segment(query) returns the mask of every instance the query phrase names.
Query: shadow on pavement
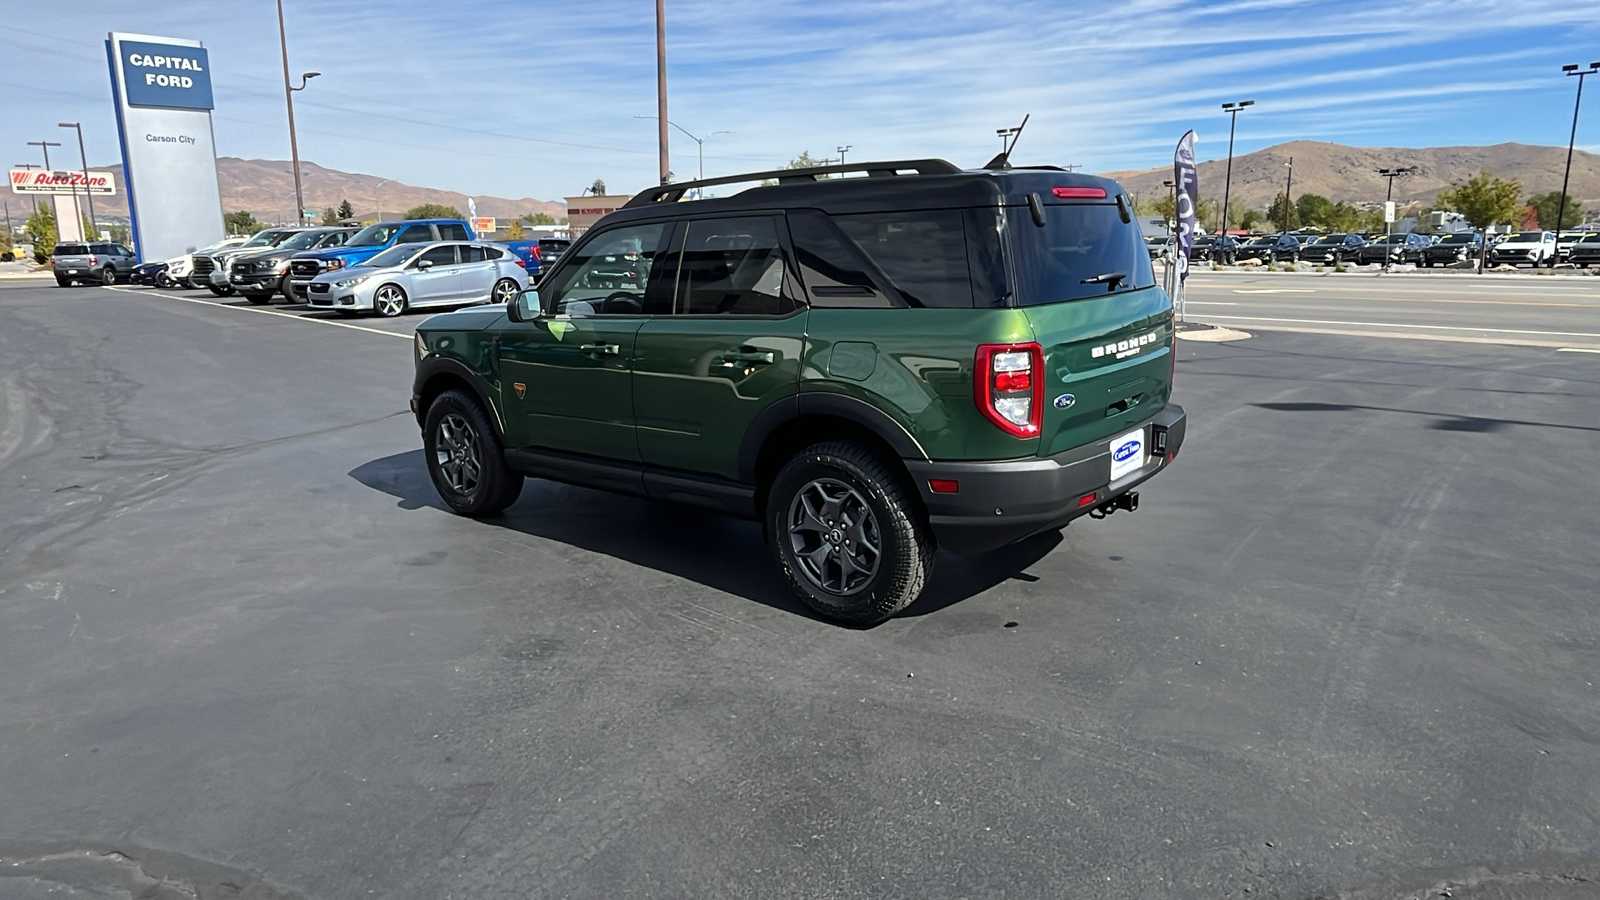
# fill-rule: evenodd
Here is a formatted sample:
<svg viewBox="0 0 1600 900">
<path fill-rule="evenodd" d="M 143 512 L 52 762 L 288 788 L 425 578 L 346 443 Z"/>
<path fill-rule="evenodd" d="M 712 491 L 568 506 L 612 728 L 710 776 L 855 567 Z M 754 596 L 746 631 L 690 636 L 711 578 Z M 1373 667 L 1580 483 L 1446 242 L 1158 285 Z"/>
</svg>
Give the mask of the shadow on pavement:
<svg viewBox="0 0 1600 900">
<path fill-rule="evenodd" d="M 820 618 L 797 599 L 780 574 L 757 523 L 686 506 L 626 496 L 529 478 L 520 499 L 502 516 L 486 521 L 499 527 L 577 547 L 682 578 L 819 622 Z M 918 617 L 942 610 L 1017 576 L 1055 548 L 1063 539 L 1058 532 L 1051 532 L 987 554 L 960 556 L 940 552 L 932 580 L 920 598 L 901 615 Z M 372 460 L 347 473 L 363 485 L 397 498 L 399 507 L 406 510 L 430 508 L 446 511 L 427 472 L 422 449 Z"/>
<path fill-rule="evenodd" d="M 1435 430 L 1474 433 L 1493 433 L 1512 425 L 1600 432 L 1600 427 L 1497 418 L 1435 413 L 1419 410 L 1351 404 L 1314 402 L 1268 402 L 1251 404 L 1259 408 L 1276 411 L 1299 412 L 1333 412 L 1360 411 L 1388 412 L 1433 417 L 1434 421 L 1428 423 L 1426 427 Z"/>
</svg>

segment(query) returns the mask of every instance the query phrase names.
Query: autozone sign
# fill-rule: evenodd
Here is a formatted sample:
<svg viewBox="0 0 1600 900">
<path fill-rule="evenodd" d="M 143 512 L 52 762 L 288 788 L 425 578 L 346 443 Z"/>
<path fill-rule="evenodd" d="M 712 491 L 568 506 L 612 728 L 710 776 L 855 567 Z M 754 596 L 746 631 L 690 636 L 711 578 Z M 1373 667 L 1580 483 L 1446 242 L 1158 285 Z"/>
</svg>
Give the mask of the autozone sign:
<svg viewBox="0 0 1600 900">
<path fill-rule="evenodd" d="M 82 171 L 52 171 L 40 169 L 12 169 L 9 174 L 12 191 L 19 194 L 45 194 L 56 195 L 89 194 L 112 195 L 116 193 L 113 179 L 108 173 L 90 172 L 86 181 Z"/>
</svg>

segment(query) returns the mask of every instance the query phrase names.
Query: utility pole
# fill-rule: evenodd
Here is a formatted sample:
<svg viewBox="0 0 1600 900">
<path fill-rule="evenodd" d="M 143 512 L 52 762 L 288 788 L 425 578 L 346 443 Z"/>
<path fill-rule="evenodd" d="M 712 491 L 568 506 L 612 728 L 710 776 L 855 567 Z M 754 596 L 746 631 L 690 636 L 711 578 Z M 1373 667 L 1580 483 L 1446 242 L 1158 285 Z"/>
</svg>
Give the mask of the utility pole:
<svg viewBox="0 0 1600 900">
<path fill-rule="evenodd" d="M 853 145 L 846 145 L 835 148 L 839 155 L 839 163 L 843 165 L 847 151 L 853 149 Z"/>
<path fill-rule="evenodd" d="M 664 24 L 664 0 L 656 0 L 657 99 L 659 175 L 661 184 L 669 183 L 672 176 L 670 165 L 668 109 L 666 71 L 666 42 Z"/>
<path fill-rule="evenodd" d="M 1075 170 L 1083 166 L 1080 164 L 1065 164 L 1061 167 L 1069 173 L 1075 172 Z"/>
<path fill-rule="evenodd" d="M 1225 238 L 1227 233 L 1229 218 L 1229 208 L 1231 185 L 1231 170 L 1237 114 L 1245 108 L 1254 105 L 1255 101 L 1251 100 L 1223 103 L 1221 108 L 1231 115 L 1228 157 L 1225 181 L 1225 191 L 1224 202 L 1221 214 L 1221 226 L 1218 233 Z"/>
<path fill-rule="evenodd" d="M 1557 252 L 1551 255 L 1550 267 L 1554 269 L 1559 257 L 1560 235 L 1567 197 L 1571 163 L 1579 114 L 1584 78 L 1588 75 L 1600 73 L 1600 62 L 1594 62 L 1586 69 L 1582 69 L 1576 64 L 1561 67 L 1566 76 L 1578 76 L 1578 87 L 1574 110 L 1568 153 L 1565 166 L 1557 219 L 1553 228 L 1556 234 Z"/>
<path fill-rule="evenodd" d="M 291 86 L 282 0 L 277 0 L 277 12 L 280 29 L 280 42 L 291 151 L 291 159 L 295 189 L 296 206 L 295 225 L 301 225 L 304 221 L 304 202 L 292 98 L 292 93 L 304 89 L 310 78 L 316 77 L 321 73 L 315 72 L 303 73 L 301 84 L 297 87 Z"/>
<path fill-rule="evenodd" d="M 1285 165 L 1288 169 L 1288 176 L 1286 181 L 1285 202 L 1283 222 L 1284 226 L 1283 230 L 1286 232 L 1291 231 L 1292 187 L 1293 160 L 1291 156 Z"/>
</svg>

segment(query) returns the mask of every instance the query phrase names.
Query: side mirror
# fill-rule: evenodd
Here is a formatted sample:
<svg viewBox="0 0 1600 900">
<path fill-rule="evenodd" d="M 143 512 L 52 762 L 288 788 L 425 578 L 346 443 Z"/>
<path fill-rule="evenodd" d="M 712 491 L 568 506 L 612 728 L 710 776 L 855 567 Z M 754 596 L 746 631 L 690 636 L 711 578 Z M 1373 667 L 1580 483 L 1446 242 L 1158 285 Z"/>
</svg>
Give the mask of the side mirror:
<svg viewBox="0 0 1600 900">
<path fill-rule="evenodd" d="M 424 259 L 417 262 L 417 268 L 420 270 L 426 270 L 432 268 L 434 264 L 431 260 Z"/>
<path fill-rule="evenodd" d="M 542 313 L 542 302 L 538 291 L 534 289 L 528 289 L 518 294 L 511 302 L 508 312 L 511 319 L 519 322 L 536 320 Z"/>
</svg>

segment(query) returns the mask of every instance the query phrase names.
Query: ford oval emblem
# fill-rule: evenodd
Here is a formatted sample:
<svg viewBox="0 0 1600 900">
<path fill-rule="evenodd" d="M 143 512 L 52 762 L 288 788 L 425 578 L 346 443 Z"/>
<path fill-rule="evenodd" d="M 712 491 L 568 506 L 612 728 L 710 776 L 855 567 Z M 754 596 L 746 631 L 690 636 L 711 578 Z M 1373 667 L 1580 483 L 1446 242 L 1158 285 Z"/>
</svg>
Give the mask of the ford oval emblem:
<svg viewBox="0 0 1600 900">
<path fill-rule="evenodd" d="M 1113 454 L 1113 459 L 1118 462 L 1122 462 L 1134 457 L 1140 450 L 1143 443 L 1139 440 L 1135 439 L 1127 442 L 1117 448 Z"/>
<path fill-rule="evenodd" d="M 1055 398 L 1053 402 L 1055 407 L 1059 409 L 1066 409 L 1074 405 L 1076 399 L 1074 395 L 1069 393 L 1061 395 Z"/>
</svg>

